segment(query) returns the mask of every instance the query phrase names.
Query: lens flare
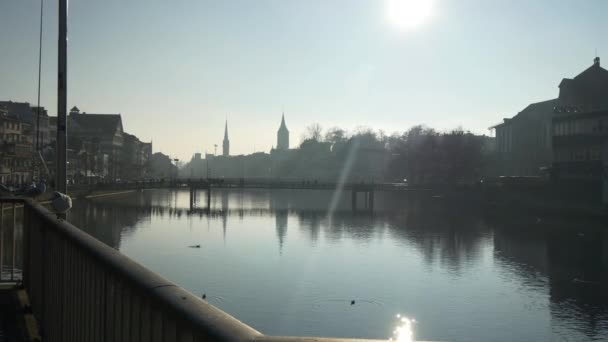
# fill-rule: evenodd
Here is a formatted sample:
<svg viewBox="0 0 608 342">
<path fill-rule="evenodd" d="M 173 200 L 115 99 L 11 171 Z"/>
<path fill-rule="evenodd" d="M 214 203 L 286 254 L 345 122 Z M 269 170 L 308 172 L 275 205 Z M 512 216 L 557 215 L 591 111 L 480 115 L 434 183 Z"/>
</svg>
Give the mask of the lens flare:
<svg viewBox="0 0 608 342">
<path fill-rule="evenodd" d="M 359 149 L 360 143 L 359 139 L 355 139 L 348 153 L 347 157 L 340 174 L 339 178 L 337 182 L 336 188 L 332 196 L 328 212 L 329 227 L 333 227 L 332 226 L 333 215 L 337 206 L 344 187 L 352 169 L 357 154 Z"/>
</svg>

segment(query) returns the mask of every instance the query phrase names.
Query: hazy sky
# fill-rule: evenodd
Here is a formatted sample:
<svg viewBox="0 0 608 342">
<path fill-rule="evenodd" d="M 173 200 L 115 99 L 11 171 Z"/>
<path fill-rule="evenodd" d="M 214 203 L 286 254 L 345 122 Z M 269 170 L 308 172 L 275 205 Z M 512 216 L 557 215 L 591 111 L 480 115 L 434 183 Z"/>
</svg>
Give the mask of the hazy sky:
<svg viewBox="0 0 608 342">
<path fill-rule="evenodd" d="M 212 151 L 215 143 L 221 148 L 224 119 L 228 117 L 232 153 L 267 151 L 274 145 L 283 107 L 293 146 L 309 123 L 318 122 L 325 128 L 339 126 L 350 129 L 365 125 L 391 133 L 421 123 L 444 130 L 460 125 L 477 133 L 487 133 L 488 127 L 524 108 L 529 103 L 556 97 L 561 77 L 572 77 L 591 65 L 596 50 L 607 66 L 608 0 L 496 0 L 433 0 L 430 16 L 416 27 L 405 29 L 389 19 L 386 0 L 71 0 L 69 7 L 68 105 L 93 113 L 121 113 L 125 130 L 147 141 L 153 139 L 154 149 L 187 160 L 194 151 Z M 36 96 L 39 0 L 0 0 L 0 99 L 35 102 Z M 57 0 L 45 0 L 42 102 L 53 116 L 56 112 L 56 84 Z"/>
</svg>

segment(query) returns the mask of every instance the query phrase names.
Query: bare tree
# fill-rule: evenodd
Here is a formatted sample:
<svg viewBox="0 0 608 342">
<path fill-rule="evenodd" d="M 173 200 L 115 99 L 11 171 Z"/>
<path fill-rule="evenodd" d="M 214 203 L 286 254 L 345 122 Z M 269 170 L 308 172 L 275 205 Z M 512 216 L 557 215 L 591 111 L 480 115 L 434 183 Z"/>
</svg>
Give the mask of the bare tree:
<svg viewBox="0 0 608 342">
<path fill-rule="evenodd" d="M 323 130 L 321 125 L 317 123 L 313 123 L 307 127 L 304 136 L 304 140 L 310 140 L 319 142 L 322 141 L 322 134 Z"/>
</svg>

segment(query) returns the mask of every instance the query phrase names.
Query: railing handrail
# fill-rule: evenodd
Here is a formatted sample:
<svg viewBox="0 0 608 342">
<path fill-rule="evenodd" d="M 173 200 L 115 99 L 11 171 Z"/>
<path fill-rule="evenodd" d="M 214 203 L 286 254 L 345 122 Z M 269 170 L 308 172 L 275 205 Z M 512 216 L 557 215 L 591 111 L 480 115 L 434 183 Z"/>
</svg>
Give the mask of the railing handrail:
<svg viewBox="0 0 608 342">
<path fill-rule="evenodd" d="M 123 277 L 135 288 L 144 291 L 155 299 L 161 306 L 165 306 L 179 316 L 180 320 L 188 322 L 211 338 L 221 341 L 248 341 L 263 335 L 259 332 L 219 309 L 207 303 L 203 300 L 116 250 L 108 246 L 64 220 L 58 219 L 55 215 L 39 204 L 28 199 L 24 199 L 28 206 L 38 214 L 41 219 L 46 222 L 45 229 L 53 229 L 76 244 L 86 253 L 119 277 Z"/>
<path fill-rule="evenodd" d="M 0 202 L 22 202 L 37 215 L 41 222 L 44 230 L 53 230 L 67 240 L 72 242 L 86 255 L 98 262 L 104 268 L 123 280 L 127 281 L 130 286 L 139 291 L 139 295 L 145 295 L 150 296 L 159 308 L 167 310 L 175 315 L 176 320 L 188 324 L 193 331 L 197 331 L 208 338 L 207 340 L 233 342 L 257 341 L 262 342 L 278 342 L 282 341 L 295 342 L 339 342 L 378 341 L 380 340 L 313 337 L 293 337 L 267 336 L 201 299 L 193 294 L 98 240 L 69 223 L 61 219 L 39 204 L 29 199 L 13 198 L 1 198 Z"/>
<path fill-rule="evenodd" d="M 25 198 L 19 197 L 9 196 L 11 197 L 0 197 L 0 202 L 3 203 L 19 203 L 23 204 L 26 200 Z"/>
</svg>

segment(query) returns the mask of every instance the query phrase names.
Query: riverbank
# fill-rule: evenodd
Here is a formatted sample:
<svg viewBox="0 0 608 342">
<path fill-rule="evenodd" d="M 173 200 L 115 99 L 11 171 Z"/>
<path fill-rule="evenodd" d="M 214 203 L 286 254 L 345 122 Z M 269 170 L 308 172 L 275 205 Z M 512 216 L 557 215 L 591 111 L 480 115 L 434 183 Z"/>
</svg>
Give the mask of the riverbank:
<svg viewBox="0 0 608 342">
<path fill-rule="evenodd" d="M 464 187 L 434 187 L 431 196 L 438 199 L 446 201 L 448 205 L 474 207 L 486 213 L 500 215 L 513 215 L 535 217 L 541 217 L 545 216 L 608 220 L 608 209 L 602 202 L 601 185 L 593 182 L 548 183 L 532 185 L 484 185 Z"/>
</svg>

